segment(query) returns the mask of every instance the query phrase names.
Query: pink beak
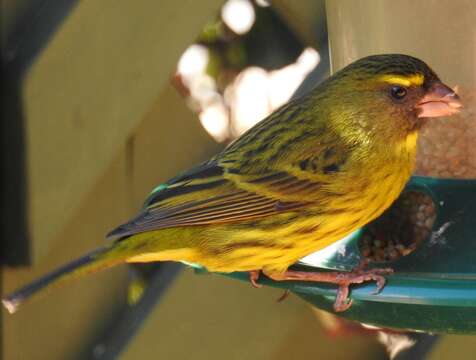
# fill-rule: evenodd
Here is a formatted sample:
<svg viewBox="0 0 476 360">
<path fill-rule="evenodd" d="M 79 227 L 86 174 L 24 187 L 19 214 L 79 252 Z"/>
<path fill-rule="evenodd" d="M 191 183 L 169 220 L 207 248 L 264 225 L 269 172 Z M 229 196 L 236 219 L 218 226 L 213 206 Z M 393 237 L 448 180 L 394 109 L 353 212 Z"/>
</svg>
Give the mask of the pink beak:
<svg viewBox="0 0 476 360">
<path fill-rule="evenodd" d="M 430 88 L 428 92 L 417 105 L 416 108 L 418 112 L 418 117 L 421 118 L 449 116 L 459 112 L 462 105 L 458 95 L 450 88 L 442 83 L 437 82 Z"/>
</svg>

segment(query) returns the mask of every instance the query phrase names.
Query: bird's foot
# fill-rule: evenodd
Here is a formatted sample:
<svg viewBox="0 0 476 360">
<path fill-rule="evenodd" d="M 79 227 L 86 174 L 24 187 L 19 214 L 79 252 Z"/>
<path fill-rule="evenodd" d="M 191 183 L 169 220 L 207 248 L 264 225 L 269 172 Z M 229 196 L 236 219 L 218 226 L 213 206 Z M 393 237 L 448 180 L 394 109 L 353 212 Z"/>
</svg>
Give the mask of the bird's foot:
<svg viewBox="0 0 476 360">
<path fill-rule="evenodd" d="M 262 285 L 257 283 L 257 281 L 259 278 L 260 274 L 260 270 L 252 270 L 254 271 L 249 271 L 249 279 L 252 286 L 256 288 L 261 288 L 262 286 Z"/>
<path fill-rule="evenodd" d="M 384 275 L 388 275 L 393 273 L 393 270 L 389 268 L 362 270 L 361 265 L 357 269 L 351 272 L 313 272 L 293 271 L 289 270 L 280 274 L 272 273 L 266 275 L 272 279 L 278 281 L 307 281 L 329 283 L 338 285 L 338 288 L 335 302 L 333 307 L 336 312 L 342 312 L 350 308 L 352 301 L 348 298 L 350 285 L 355 284 L 359 284 L 370 281 L 376 281 L 377 288 L 374 294 L 378 294 L 383 288 L 386 281 Z"/>
<path fill-rule="evenodd" d="M 256 288 L 261 288 L 263 285 L 257 283 L 258 278 L 259 280 L 260 273 L 261 271 L 259 270 L 249 271 L 249 279 L 252 286 Z M 290 292 L 287 288 L 283 293 L 277 300 L 277 302 L 281 302 L 287 298 Z"/>
<path fill-rule="evenodd" d="M 263 287 L 263 285 L 257 283 L 256 281 L 258 281 L 261 270 L 254 270 L 249 272 L 250 274 L 250 282 L 253 287 L 258 289 Z M 287 288 L 283 293 L 283 294 L 275 301 L 280 302 L 286 299 L 288 296 L 290 292 Z"/>
<path fill-rule="evenodd" d="M 383 268 L 381 269 L 359 270 L 348 273 L 336 273 L 335 283 L 338 285 L 338 288 L 335 302 L 333 307 L 336 312 L 343 312 L 350 308 L 352 304 L 352 300 L 348 298 L 350 285 L 355 284 L 359 284 L 370 281 L 376 281 L 376 289 L 372 294 L 377 294 L 381 292 L 386 282 L 384 275 L 388 275 L 393 273 L 393 269 L 387 268 Z"/>
</svg>

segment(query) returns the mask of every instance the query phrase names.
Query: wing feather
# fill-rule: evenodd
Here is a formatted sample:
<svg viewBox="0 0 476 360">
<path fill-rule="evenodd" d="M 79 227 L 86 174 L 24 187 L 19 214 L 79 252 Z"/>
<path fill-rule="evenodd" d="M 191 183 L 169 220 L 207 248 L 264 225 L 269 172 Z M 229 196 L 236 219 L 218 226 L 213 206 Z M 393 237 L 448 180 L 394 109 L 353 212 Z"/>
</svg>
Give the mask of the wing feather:
<svg viewBox="0 0 476 360">
<path fill-rule="evenodd" d="M 172 227 L 236 222 L 264 217 L 287 211 L 291 211 L 308 204 L 301 202 L 287 202 L 278 198 L 240 189 L 234 182 L 223 177 L 225 169 L 216 164 L 202 165 L 201 170 L 196 168 L 172 180 L 160 187 L 153 193 L 149 197 L 142 212 L 135 218 L 109 233 L 107 237 L 119 238 L 143 232 Z M 268 182 L 271 187 L 279 188 L 285 185 L 289 190 L 294 182 L 296 189 L 306 185 L 299 180 L 284 173 L 266 175 L 260 178 L 255 178 L 251 182 L 262 184 Z"/>
</svg>

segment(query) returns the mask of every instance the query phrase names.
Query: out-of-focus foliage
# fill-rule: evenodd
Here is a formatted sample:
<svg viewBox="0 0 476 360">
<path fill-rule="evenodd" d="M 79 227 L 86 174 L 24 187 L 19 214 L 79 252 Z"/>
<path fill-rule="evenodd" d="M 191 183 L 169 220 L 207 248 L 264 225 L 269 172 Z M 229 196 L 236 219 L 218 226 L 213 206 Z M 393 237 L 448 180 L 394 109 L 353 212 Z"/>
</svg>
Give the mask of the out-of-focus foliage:
<svg viewBox="0 0 476 360">
<path fill-rule="evenodd" d="M 319 62 L 316 50 L 305 50 L 303 42 L 298 38 L 273 8 L 263 1 L 237 0 L 229 0 L 224 5 L 221 12 L 214 20 L 207 23 L 194 44 L 185 52 L 180 61 L 174 81 L 177 88 L 186 98 L 191 108 L 198 113 L 202 124 L 217 141 L 228 141 L 234 138 L 282 104 L 287 101 L 302 79 Z"/>
</svg>

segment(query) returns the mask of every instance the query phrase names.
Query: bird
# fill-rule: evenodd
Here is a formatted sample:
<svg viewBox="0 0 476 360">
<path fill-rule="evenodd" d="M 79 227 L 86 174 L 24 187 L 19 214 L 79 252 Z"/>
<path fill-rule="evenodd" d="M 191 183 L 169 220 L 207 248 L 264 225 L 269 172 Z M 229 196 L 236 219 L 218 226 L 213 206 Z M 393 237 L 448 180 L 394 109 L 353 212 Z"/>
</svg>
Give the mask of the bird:
<svg viewBox="0 0 476 360">
<path fill-rule="evenodd" d="M 304 96 L 290 101 L 251 128 L 212 158 L 154 188 L 137 216 L 108 233 L 109 243 L 62 267 L 5 297 L 1 302 L 12 313 L 26 300 L 41 290 L 48 289 L 69 280 L 125 263 L 172 261 L 201 266 L 211 272 L 248 272 L 251 283 L 258 288 L 261 274 L 275 281 L 311 281 L 335 284 L 337 288 L 334 311 L 346 311 L 352 303 L 348 297 L 350 285 L 370 281 L 377 282 L 377 292 L 381 290 L 392 270 L 358 268 L 348 272 L 297 271 L 290 267 L 304 257 L 327 247 L 381 215 L 401 193 L 414 168 L 419 130 L 435 117 L 449 116 L 458 112 L 463 105 L 456 92 L 442 82 L 434 71 L 420 59 L 404 54 L 380 54 L 362 58 L 350 64 L 325 80 Z"/>
</svg>

